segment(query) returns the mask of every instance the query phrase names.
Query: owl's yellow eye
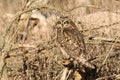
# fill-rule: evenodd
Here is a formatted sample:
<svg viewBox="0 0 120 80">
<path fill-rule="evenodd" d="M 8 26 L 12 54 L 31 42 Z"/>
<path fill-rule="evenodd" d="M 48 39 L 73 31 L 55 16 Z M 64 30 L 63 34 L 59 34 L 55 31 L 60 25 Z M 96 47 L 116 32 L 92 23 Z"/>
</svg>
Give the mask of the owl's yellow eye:
<svg viewBox="0 0 120 80">
<path fill-rule="evenodd" d="M 64 24 L 69 24 L 69 21 L 65 21 Z"/>
</svg>

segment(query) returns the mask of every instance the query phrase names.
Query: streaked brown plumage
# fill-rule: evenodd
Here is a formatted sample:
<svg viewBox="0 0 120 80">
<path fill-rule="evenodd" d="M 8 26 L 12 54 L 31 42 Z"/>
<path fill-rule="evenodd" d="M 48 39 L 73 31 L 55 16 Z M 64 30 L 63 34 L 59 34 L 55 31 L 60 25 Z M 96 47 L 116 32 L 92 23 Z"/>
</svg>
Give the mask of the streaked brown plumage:
<svg viewBox="0 0 120 80">
<path fill-rule="evenodd" d="M 96 71 L 96 67 L 92 64 L 87 61 L 85 57 L 86 51 L 85 53 L 86 48 L 85 50 L 85 45 L 82 33 L 79 30 L 73 21 L 67 17 L 60 17 L 59 21 L 57 22 L 55 26 L 57 33 L 57 39 L 56 37 L 57 42 L 59 45 L 60 49 L 64 56 L 65 58 L 66 56 L 65 62 L 64 60 L 63 65 L 69 69 L 74 69 L 78 70 L 79 74 L 83 75 L 81 76 L 87 79 L 84 80 L 90 80 L 86 78 L 89 76 L 86 77 L 87 74 L 88 76 L 88 73 L 91 77 L 91 74 L 89 74 L 92 70 L 93 74 L 95 73 L 93 71 Z M 68 56 L 65 55 L 67 54 Z"/>
<path fill-rule="evenodd" d="M 85 54 L 85 47 L 82 33 L 79 31 L 77 27 L 72 20 L 67 17 L 61 17 L 58 22 L 57 22 L 55 27 L 57 28 L 57 41 L 60 45 L 60 47 L 62 47 L 69 56 L 73 58 L 79 57 L 81 54 Z"/>
</svg>

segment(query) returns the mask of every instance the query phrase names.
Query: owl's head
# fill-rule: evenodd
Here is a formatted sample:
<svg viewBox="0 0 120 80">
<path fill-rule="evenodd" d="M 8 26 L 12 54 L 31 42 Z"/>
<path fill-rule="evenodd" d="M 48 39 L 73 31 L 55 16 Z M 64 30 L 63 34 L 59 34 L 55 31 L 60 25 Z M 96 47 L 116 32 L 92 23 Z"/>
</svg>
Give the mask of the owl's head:
<svg viewBox="0 0 120 80">
<path fill-rule="evenodd" d="M 67 29 L 69 30 L 74 29 L 75 25 L 73 21 L 67 17 L 60 17 L 60 18 L 56 24 L 56 28 L 59 29 L 64 29 L 62 30 Z"/>
</svg>

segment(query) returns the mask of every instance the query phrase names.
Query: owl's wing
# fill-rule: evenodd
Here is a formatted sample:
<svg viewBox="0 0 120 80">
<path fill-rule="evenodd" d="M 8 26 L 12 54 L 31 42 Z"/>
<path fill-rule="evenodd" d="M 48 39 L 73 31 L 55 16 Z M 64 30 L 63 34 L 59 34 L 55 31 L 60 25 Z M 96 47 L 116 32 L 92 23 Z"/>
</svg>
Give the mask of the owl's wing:
<svg viewBox="0 0 120 80">
<path fill-rule="evenodd" d="M 81 50 L 80 54 L 81 54 L 79 58 L 78 59 L 79 62 L 82 63 L 83 66 L 89 69 L 95 69 L 95 65 L 94 65 L 87 61 L 85 54 L 86 56 L 86 49 L 85 45 L 84 38 L 83 34 L 79 31 L 77 34 L 79 35 L 77 35 L 78 37 L 79 45 Z"/>
<path fill-rule="evenodd" d="M 86 49 L 85 44 L 84 37 L 82 33 L 83 32 L 78 31 L 77 34 L 78 39 L 78 43 L 82 52 L 80 53 L 85 54 L 86 54 Z"/>
</svg>

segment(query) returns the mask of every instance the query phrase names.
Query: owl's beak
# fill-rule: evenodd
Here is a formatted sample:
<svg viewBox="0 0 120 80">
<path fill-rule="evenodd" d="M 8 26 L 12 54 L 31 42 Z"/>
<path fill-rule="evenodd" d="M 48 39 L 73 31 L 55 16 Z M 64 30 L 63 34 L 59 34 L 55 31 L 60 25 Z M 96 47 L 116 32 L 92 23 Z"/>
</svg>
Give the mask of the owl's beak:
<svg viewBox="0 0 120 80">
<path fill-rule="evenodd" d="M 68 29 L 70 27 L 66 25 L 65 26 L 64 24 L 63 29 Z"/>
</svg>

